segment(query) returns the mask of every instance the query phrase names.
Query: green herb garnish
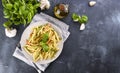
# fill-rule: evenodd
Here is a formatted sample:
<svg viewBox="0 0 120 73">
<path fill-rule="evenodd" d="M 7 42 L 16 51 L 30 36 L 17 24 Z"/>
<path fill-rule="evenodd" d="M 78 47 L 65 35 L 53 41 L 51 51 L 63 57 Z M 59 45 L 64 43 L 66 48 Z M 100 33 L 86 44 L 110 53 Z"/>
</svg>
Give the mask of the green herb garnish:
<svg viewBox="0 0 120 73">
<path fill-rule="evenodd" d="M 78 15 L 75 13 L 72 14 L 73 21 L 77 21 L 82 24 L 83 23 L 87 23 L 88 19 L 89 18 L 85 15 L 81 15 L 83 16 Z"/>
<path fill-rule="evenodd" d="M 37 7 L 38 8 L 40 4 L 40 3 L 36 1 L 38 0 L 2 0 L 2 4 L 4 8 L 3 11 L 4 15 L 4 19 L 5 18 L 9 20 L 3 24 L 5 28 L 9 28 L 13 25 L 17 25 L 24 24 L 25 25 L 30 23 L 33 17 L 37 11 Z"/>
<path fill-rule="evenodd" d="M 82 15 L 81 18 L 80 20 L 79 18 L 79 22 L 82 24 L 83 23 L 87 23 L 88 21 L 88 17 L 86 15 Z"/>
<path fill-rule="evenodd" d="M 49 37 L 49 34 L 48 33 L 44 33 L 42 37 L 42 42 L 46 43 Z"/>
<path fill-rule="evenodd" d="M 45 43 L 44 42 L 40 42 L 40 44 L 42 47 L 43 51 L 47 52 L 49 49 L 48 45 Z"/>
<path fill-rule="evenodd" d="M 77 21 L 76 22 L 80 20 L 78 19 L 82 18 L 78 15 L 74 13 L 72 15 L 73 21 Z"/>
<path fill-rule="evenodd" d="M 42 40 L 41 40 L 40 44 L 42 47 L 43 51 L 47 52 L 49 49 L 48 45 L 45 43 L 48 41 L 49 35 L 48 33 L 44 33 L 42 36 Z"/>
</svg>

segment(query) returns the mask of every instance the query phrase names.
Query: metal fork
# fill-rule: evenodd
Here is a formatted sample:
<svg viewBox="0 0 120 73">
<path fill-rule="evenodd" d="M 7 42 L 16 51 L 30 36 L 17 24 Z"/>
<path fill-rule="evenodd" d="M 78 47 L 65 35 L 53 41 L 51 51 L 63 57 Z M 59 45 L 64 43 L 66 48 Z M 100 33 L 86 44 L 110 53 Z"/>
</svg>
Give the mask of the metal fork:
<svg viewBox="0 0 120 73">
<path fill-rule="evenodd" d="M 34 62 L 31 61 L 34 66 L 34 67 L 37 71 L 38 73 L 42 73 L 42 72 L 37 66 Z M 18 49 L 22 51 L 21 44 L 19 42 L 17 45 Z"/>
</svg>

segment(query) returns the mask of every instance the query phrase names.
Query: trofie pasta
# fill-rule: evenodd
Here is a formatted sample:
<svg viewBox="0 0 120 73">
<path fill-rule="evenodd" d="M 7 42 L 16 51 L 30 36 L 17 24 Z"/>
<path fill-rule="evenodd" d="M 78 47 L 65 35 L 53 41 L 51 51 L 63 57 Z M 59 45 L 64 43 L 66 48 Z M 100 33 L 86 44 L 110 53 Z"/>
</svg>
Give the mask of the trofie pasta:
<svg viewBox="0 0 120 73">
<path fill-rule="evenodd" d="M 34 27 L 31 34 L 30 33 L 30 37 L 26 40 L 26 45 L 24 47 L 25 51 L 33 57 L 33 61 L 35 62 L 39 60 L 44 60 L 51 59 L 55 56 L 56 52 L 60 49 L 57 47 L 59 42 L 61 39 L 61 38 L 58 34 L 54 29 L 54 28 L 51 27 L 51 24 L 47 23 L 47 24 L 40 26 Z"/>
</svg>

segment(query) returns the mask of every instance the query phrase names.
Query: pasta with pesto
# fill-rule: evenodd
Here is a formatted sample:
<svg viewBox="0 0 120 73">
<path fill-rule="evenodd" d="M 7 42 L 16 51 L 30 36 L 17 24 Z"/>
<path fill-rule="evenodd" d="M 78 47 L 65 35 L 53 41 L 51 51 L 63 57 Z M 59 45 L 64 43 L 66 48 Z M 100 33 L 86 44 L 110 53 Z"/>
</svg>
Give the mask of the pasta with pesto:
<svg viewBox="0 0 120 73">
<path fill-rule="evenodd" d="M 58 34 L 54 29 L 55 28 L 52 28 L 51 24 L 47 23 L 47 24 L 39 26 L 33 28 L 32 32 L 29 37 L 26 41 L 26 43 L 24 47 L 24 49 L 28 54 L 32 56 L 34 62 L 37 62 L 39 60 L 43 61 L 42 60 L 52 59 L 55 55 L 59 49 L 58 46 L 59 41 L 60 43 L 61 38 Z"/>
</svg>

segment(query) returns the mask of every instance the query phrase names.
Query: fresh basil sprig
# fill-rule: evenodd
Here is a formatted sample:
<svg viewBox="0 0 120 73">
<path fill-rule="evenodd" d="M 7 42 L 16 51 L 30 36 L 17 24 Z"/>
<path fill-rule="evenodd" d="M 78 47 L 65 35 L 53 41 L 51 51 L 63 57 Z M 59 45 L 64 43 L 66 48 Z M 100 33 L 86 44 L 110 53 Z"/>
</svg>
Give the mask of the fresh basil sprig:
<svg viewBox="0 0 120 73">
<path fill-rule="evenodd" d="M 49 49 L 48 45 L 46 43 L 42 42 L 40 42 L 40 46 L 41 45 L 44 52 L 47 52 Z"/>
<path fill-rule="evenodd" d="M 2 0 L 2 4 L 4 8 L 3 11 L 4 15 L 4 19 L 5 18 L 9 20 L 2 25 L 6 28 L 9 28 L 13 25 L 17 25 L 24 24 L 25 25 L 30 23 L 33 17 L 37 11 L 37 9 L 40 5 L 39 1 L 38 3 L 37 0 Z"/>
<path fill-rule="evenodd" d="M 42 38 L 40 42 L 41 48 L 42 46 L 43 51 L 47 52 L 49 49 L 48 45 L 45 43 L 47 42 L 49 38 L 49 34 L 48 33 L 44 33 L 42 36 Z"/>
<path fill-rule="evenodd" d="M 74 13 L 72 15 L 73 21 L 77 22 L 82 18 L 80 16 Z"/>
<path fill-rule="evenodd" d="M 88 21 L 88 17 L 85 15 L 81 15 L 83 16 L 78 15 L 75 13 L 73 13 L 72 16 L 73 21 L 78 22 L 81 24 L 80 29 L 80 30 L 84 30 L 85 29 L 85 25 Z"/>
<path fill-rule="evenodd" d="M 83 23 L 87 23 L 88 19 L 89 18 L 85 15 L 81 15 L 83 16 L 78 15 L 75 13 L 72 14 L 73 21 L 78 22 L 81 24 Z"/>
</svg>

